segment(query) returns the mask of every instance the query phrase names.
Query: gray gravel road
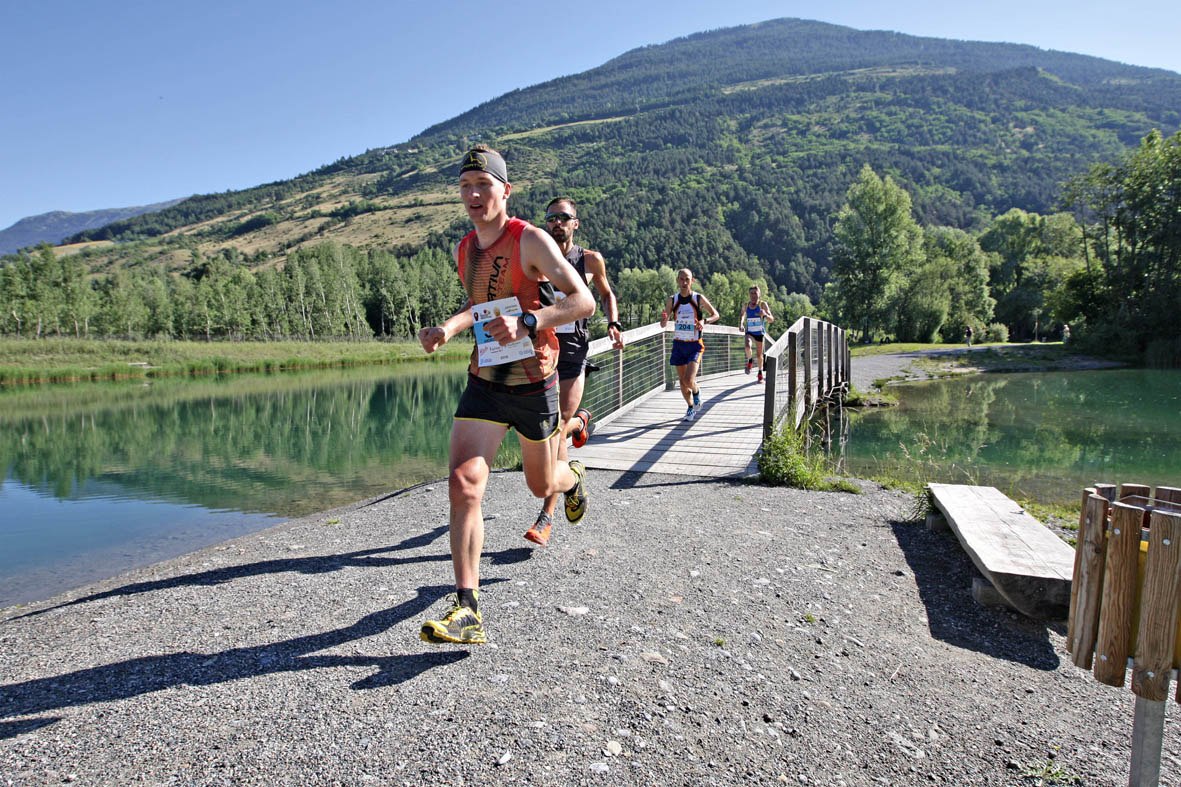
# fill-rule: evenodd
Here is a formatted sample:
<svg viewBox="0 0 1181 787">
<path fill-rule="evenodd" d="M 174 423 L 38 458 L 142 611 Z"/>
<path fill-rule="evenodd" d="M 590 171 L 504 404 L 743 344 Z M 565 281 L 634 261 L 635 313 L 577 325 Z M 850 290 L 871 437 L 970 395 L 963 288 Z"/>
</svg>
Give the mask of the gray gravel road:
<svg viewBox="0 0 1181 787">
<path fill-rule="evenodd" d="M 445 482 L 292 522 L 51 599 L 0 612 L 0 785 L 233 784 L 619 784 L 1028 785 L 1047 775 L 1076 776 L 1089 785 L 1126 785 L 1134 700 L 1129 690 L 1103 687 L 1068 663 L 1061 627 L 1037 624 L 970 601 L 971 565 L 952 537 L 903 520 L 911 498 L 866 484 L 865 495 L 807 492 L 745 483 L 591 471 L 591 512 L 579 527 L 558 523 L 549 548 L 535 549 L 521 537 L 536 510 L 519 473 L 497 473 L 489 483 L 482 603 L 492 644 L 470 648 L 428 646 L 416 638 L 420 622 L 450 589 Z M 1163 784 L 1181 780 L 1175 703 L 1169 703 Z"/>
</svg>

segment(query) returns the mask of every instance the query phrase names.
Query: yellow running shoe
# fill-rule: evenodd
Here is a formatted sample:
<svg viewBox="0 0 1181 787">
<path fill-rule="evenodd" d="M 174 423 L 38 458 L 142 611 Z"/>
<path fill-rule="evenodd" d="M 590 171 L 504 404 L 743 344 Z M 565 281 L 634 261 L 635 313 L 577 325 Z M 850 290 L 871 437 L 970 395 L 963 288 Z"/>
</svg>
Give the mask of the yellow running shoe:
<svg viewBox="0 0 1181 787">
<path fill-rule="evenodd" d="M 453 606 L 441 620 L 428 620 L 423 623 L 419 636 L 423 641 L 434 644 L 450 643 L 465 644 L 486 644 L 487 640 L 480 614 L 465 605 L 460 605 L 457 595 L 449 595 L 448 600 Z"/>
<path fill-rule="evenodd" d="M 586 512 L 588 504 L 584 481 L 586 471 L 584 465 L 576 460 L 571 460 L 568 465 L 576 478 L 576 485 L 570 490 L 565 493 L 565 511 L 568 522 L 577 523 L 582 519 Z"/>
</svg>

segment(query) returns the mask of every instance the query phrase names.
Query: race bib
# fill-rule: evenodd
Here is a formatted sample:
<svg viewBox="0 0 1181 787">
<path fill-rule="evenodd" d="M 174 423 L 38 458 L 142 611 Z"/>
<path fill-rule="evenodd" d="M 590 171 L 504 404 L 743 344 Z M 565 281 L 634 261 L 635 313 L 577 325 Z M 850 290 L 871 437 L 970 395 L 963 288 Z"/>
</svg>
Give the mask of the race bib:
<svg viewBox="0 0 1181 787">
<path fill-rule="evenodd" d="M 562 334 L 573 334 L 575 331 L 575 324 L 572 322 L 554 328 L 555 333 Z M 554 293 L 555 297 L 555 302 L 560 302 L 566 298 L 566 294 L 564 292 L 555 289 Z"/>
<path fill-rule="evenodd" d="M 532 341 L 528 336 L 502 346 L 483 328 L 488 321 L 503 315 L 520 316 L 523 312 L 516 296 L 512 296 L 476 305 L 472 308 L 473 326 L 477 347 L 477 363 L 479 367 L 492 366 L 525 359 L 536 356 Z"/>
<path fill-rule="evenodd" d="M 755 333 L 761 333 L 763 329 L 763 321 L 761 317 L 755 318 L 748 317 L 746 321 L 746 330 Z"/>
<path fill-rule="evenodd" d="M 674 339 L 685 341 L 694 341 L 698 339 L 696 324 L 694 319 L 688 319 L 678 318 L 675 324 Z"/>
</svg>

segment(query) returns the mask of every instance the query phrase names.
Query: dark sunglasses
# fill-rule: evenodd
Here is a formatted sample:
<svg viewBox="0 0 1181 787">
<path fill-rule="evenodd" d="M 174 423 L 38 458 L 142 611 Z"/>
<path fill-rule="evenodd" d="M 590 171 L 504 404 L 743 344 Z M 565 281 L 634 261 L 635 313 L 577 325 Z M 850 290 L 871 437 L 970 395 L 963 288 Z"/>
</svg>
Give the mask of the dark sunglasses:
<svg viewBox="0 0 1181 787">
<path fill-rule="evenodd" d="M 547 223 L 558 222 L 564 223 L 576 218 L 578 218 L 566 212 L 557 212 L 553 213 L 550 213 L 545 216 L 545 220 Z"/>
</svg>

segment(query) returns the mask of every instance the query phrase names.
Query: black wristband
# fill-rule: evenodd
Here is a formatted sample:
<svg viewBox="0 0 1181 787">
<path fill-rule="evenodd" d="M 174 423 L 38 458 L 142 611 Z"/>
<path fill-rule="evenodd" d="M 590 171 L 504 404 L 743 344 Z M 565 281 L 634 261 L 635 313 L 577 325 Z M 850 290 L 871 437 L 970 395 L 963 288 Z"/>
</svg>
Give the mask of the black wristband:
<svg viewBox="0 0 1181 787">
<path fill-rule="evenodd" d="M 617 321 L 608 321 L 607 326 L 608 330 L 613 327 L 614 327 L 621 332 L 623 331 L 623 326 Z"/>
</svg>

